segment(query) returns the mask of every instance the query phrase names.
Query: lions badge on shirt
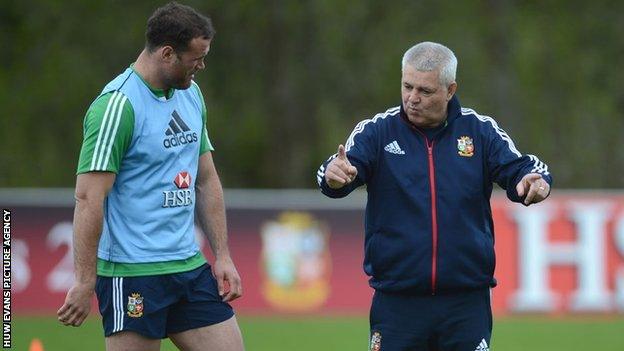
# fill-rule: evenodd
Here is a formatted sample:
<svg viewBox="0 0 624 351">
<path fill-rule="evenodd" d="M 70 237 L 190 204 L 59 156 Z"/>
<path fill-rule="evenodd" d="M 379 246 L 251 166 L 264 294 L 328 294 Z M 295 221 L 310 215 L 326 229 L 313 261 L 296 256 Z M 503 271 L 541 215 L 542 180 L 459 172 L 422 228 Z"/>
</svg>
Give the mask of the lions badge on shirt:
<svg viewBox="0 0 624 351">
<path fill-rule="evenodd" d="M 473 139 L 467 136 L 463 136 L 456 140 L 458 141 L 457 142 L 458 153 L 460 156 L 467 157 L 472 157 L 474 154 L 474 148 Z"/>
</svg>

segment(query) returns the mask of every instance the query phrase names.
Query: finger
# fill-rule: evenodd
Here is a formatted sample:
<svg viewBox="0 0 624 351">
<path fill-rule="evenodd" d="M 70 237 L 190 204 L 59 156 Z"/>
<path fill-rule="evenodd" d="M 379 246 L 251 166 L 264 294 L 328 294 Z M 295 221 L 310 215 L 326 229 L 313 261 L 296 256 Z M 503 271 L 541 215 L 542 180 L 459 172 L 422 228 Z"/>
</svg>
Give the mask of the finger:
<svg viewBox="0 0 624 351">
<path fill-rule="evenodd" d="M 519 197 L 520 197 L 524 196 L 525 190 L 525 185 L 524 181 L 521 180 L 517 185 L 516 188 L 517 193 Z"/>
<path fill-rule="evenodd" d="M 339 189 L 345 186 L 345 182 L 343 181 L 337 181 L 328 179 L 327 182 L 328 186 L 333 189 Z"/>
<path fill-rule="evenodd" d="M 74 306 L 69 310 L 70 314 L 69 312 L 64 319 L 64 324 L 67 325 L 72 325 L 74 324 L 81 313 L 80 308 L 78 308 Z"/>
<path fill-rule="evenodd" d="M 549 186 L 546 182 L 542 181 L 536 181 L 535 184 L 537 188 L 536 193 L 532 200 L 532 203 L 538 203 L 544 200 L 549 194 Z"/>
<path fill-rule="evenodd" d="M 550 188 L 549 184 L 545 181 L 540 181 L 535 183 L 538 185 L 538 189 L 540 190 L 540 194 L 544 196 L 545 197 L 549 194 Z"/>
<path fill-rule="evenodd" d="M 224 296 L 223 295 L 222 301 L 224 302 L 228 302 L 232 301 L 235 297 L 234 298 L 233 293 L 234 292 L 230 291 Z"/>
<path fill-rule="evenodd" d="M 67 303 L 64 303 L 59 309 L 57 312 L 57 316 L 61 316 L 61 315 L 65 314 L 69 307 Z"/>
<path fill-rule="evenodd" d="M 230 284 L 231 288 L 232 296 L 232 300 L 242 296 L 242 285 L 240 277 L 239 277 L 237 273 L 233 279 L 233 282 Z"/>
<path fill-rule="evenodd" d="M 70 318 L 66 321 L 65 325 L 72 326 L 74 326 L 77 322 L 79 320 L 80 314 L 79 312 L 74 312 L 76 313 L 72 314 Z"/>
<path fill-rule="evenodd" d="M 356 177 L 354 176 L 357 176 L 357 168 L 353 166 L 349 166 L 347 170 L 347 173 L 352 179 Z"/>
<path fill-rule="evenodd" d="M 524 196 L 527 190 L 527 188 L 530 188 L 533 183 L 538 179 L 541 179 L 541 175 L 537 173 L 530 173 L 523 176 L 523 177 L 517 185 L 516 188 L 517 193 L 519 197 L 520 197 Z"/>
<path fill-rule="evenodd" d="M 524 177 L 527 182 L 532 183 L 537 180 L 542 178 L 542 176 L 540 174 L 536 173 L 532 173 L 528 174 Z"/>
<path fill-rule="evenodd" d="M 84 321 L 86 318 L 87 314 L 84 312 L 77 316 L 76 317 L 74 321 L 71 325 L 75 327 L 79 327 Z"/>
<path fill-rule="evenodd" d="M 221 273 L 218 274 L 217 273 L 215 278 L 216 278 L 218 286 L 218 290 L 219 296 L 223 296 L 224 294 L 225 289 L 224 287 L 225 283 L 224 278 L 224 275 Z"/>
<path fill-rule="evenodd" d="M 337 182 L 341 184 L 347 184 L 349 180 L 349 176 L 341 169 L 337 167 L 327 171 L 326 174 L 327 180 L 329 180 Z"/>
<path fill-rule="evenodd" d="M 223 299 L 224 303 L 225 302 L 233 301 L 243 295 L 242 294 L 240 290 L 237 290 L 231 289 L 226 295 Z"/>
<path fill-rule="evenodd" d="M 242 286 L 240 277 L 237 271 L 234 268 L 232 271 L 228 272 L 226 280 L 227 280 L 229 286 L 229 290 L 225 296 L 223 297 L 223 301 L 227 302 L 236 299 L 242 295 Z"/>
<path fill-rule="evenodd" d="M 66 314 L 65 316 L 61 317 L 59 317 L 59 320 L 62 324 L 66 326 L 70 325 L 70 324 L 73 319 L 73 314 Z"/>
<path fill-rule="evenodd" d="M 227 281 L 227 288 L 222 296 L 222 301 L 224 302 L 228 302 L 232 300 L 233 298 L 234 293 L 232 283 L 229 281 Z"/>
<path fill-rule="evenodd" d="M 328 171 L 338 172 L 336 173 L 341 176 L 343 175 L 339 172 L 341 172 L 345 175 L 349 175 L 353 173 L 357 173 L 357 169 L 353 166 L 352 166 L 348 160 L 346 160 L 336 159 L 334 163 L 328 166 Z"/>
<path fill-rule="evenodd" d="M 529 190 L 524 202 L 527 205 L 533 203 L 533 199 L 534 199 L 538 192 L 538 190 L 536 186 L 531 186 L 529 189 Z"/>
<path fill-rule="evenodd" d="M 338 158 L 343 160 L 347 161 L 347 158 L 345 149 L 343 145 L 341 143 L 338 148 Z"/>
<path fill-rule="evenodd" d="M 57 319 L 59 322 L 65 324 L 67 320 L 67 317 L 65 316 L 58 316 Z"/>
<path fill-rule="evenodd" d="M 342 183 L 337 181 L 331 180 L 327 180 L 327 183 L 330 188 L 334 189 L 338 189 L 343 187 L 345 185 Z"/>
<path fill-rule="evenodd" d="M 59 314 L 58 318 L 60 322 L 66 323 L 72 315 L 74 309 L 72 305 L 65 305 L 65 308 L 63 312 Z"/>
<path fill-rule="evenodd" d="M 227 302 L 229 302 L 235 299 L 239 296 L 237 292 L 231 287 L 230 288 L 230 289 L 224 297 L 223 295 L 222 301 Z"/>
</svg>

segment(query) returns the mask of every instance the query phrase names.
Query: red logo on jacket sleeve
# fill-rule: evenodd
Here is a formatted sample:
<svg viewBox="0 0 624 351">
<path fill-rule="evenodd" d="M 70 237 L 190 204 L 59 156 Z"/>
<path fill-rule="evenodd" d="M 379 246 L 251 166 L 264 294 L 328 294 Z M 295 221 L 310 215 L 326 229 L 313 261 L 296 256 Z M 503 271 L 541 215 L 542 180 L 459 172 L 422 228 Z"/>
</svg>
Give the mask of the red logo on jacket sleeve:
<svg viewBox="0 0 624 351">
<path fill-rule="evenodd" d="M 185 171 L 181 172 L 175 177 L 174 182 L 178 189 L 184 189 L 188 188 L 191 184 L 191 177 L 189 173 Z"/>
</svg>

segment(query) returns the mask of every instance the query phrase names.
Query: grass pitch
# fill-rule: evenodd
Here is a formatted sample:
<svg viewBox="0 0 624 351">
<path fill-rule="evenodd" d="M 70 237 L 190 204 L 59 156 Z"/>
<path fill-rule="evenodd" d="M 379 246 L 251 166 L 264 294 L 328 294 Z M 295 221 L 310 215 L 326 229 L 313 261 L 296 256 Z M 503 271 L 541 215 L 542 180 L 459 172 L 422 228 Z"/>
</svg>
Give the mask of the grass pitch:
<svg viewBox="0 0 624 351">
<path fill-rule="evenodd" d="M 624 316 L 618 317 L 575 317 L 571 319 L 530 317 L 511 317 L 495 319 L 492 350 L 513 351 L 550 351 L 554 350 L 577 351 L 597 350 L 606 351 L 624 351 Z M 250 351 L 273 351 L 280 350 L 307 351 L 330 350 L 366 350 L 368 341 L 368 321 L 366 317 L 294 317 L 272 316 L 265 317 L 239 316 L 239 322 L 244 338 L 246 349 Z M 54 317 L 14 317 L 12 324 L 13 350 L 27 350 L 33 338 L 41 340 L 45 351 L 104 350 L 103 336 L 99 318 L 93 316 L 80 328 L 65 327 L 59 324 Z M 162 344 L 161 350 L 168 351 L 178 350 L 166 339 Z"/>
</svg>

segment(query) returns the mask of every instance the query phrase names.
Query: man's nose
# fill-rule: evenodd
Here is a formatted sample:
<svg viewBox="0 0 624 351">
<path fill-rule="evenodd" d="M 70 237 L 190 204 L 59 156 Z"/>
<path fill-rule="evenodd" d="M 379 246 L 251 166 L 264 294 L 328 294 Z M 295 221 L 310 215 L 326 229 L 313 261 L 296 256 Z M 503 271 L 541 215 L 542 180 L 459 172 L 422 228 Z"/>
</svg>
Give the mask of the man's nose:
<svg viewBox="0 0 624 351">
<path fill-rule="evenodd" d="M 409 97 L 409 101 L 413 103 L 419 103 L 421 100 L 421 98 L 417 91 L 413 91 L 410 95 Z"/>
<path fill-rule="evenodd" d="M 203 70 L 205 68 L 205 64 L 204 60 L 201 60 L 197 68 L 200 70 Z"/>
</svg>

